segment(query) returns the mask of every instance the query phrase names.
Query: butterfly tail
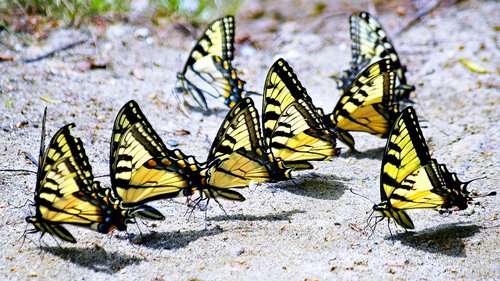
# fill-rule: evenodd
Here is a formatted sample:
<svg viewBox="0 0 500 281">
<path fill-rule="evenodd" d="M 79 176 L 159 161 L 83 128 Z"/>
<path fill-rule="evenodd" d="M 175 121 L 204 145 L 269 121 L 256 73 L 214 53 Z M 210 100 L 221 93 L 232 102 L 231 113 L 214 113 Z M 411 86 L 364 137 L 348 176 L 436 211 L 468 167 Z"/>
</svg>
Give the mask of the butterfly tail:
<svg viewBox="0 0 500 281">
<path fill-rule="evenodd" d="M 156 220 L 161 221 L 165 220 L 165 217 L 161 212 L 154 208 L 148 205 L 141 205 L 141 206 L 131 209 L 128 210 L 128 216 L 131 217 L 139 218 L 149 220 Z"/>
</svg>

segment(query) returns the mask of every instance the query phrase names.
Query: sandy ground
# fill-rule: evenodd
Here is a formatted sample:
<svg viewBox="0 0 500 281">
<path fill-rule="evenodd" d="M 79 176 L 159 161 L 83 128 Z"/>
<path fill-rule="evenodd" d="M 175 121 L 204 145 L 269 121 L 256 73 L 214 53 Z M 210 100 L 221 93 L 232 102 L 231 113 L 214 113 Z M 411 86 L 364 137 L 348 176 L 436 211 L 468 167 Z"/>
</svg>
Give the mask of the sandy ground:
<svg viewBox="0 0 500 281">
<path fill-rule="evenodd" d="M 0 279 L 67 280 L 94 280 L 108 278 L 123 280 L 285 280 L 380 279 L 419 279 L 442 280 L 500 279 L 499 196 L 478 199 L 465 211 L 444 216 L 433 210 L 409 211 L 417 228 L 407 233 L 391 224 L 392 240 L 386 223 L 380 223 L 373 234 L 356 230 L 365 226 L 373 203 L 367 199 L 354 195 L 349 188 L 378 203 L 380 160 L 385 142 L 369 134 L 354 134 L 361 154 L 344 153 L 332 162 L 316 163 L 314 170 L 295 174 L 295 180 L 278 184 L 259 184 L 242 191 L 247 200 L 242 203 L 224 202 L 228 217 L 215 204 L 210 206 L 206 231 L 202 212 L 196 211 L 189 221 L 182 201 L 160 201 L 153 204 L 168 217 L 165 222 L 138 224 L 144 236 L 141 246 L 129 242 L 126 233 L 101 234 L 75 227 L 68 227 L 78 241 L 76 245 L 60 242 L 60 248 L 52 238 L 30 235 L 20 251 L 22 234 L 26 227 L 24 217 L 35 211 L 26 202 L 34 197 L 35 175 L 18 173 L 0 173 L 0 240 L 3 246 L 0 256 Z M 161 32 L 152 32 L 145 38 L 133 35 L 141 27 L 116 24 L 110 27 L 93 44 L 87 43 L 31 65 L 18 62 L 0 63 L 0 168 L 36 169 L 25 160 L 25 153 L 38 155 L 41 114 L 45 106 L 49 106 L 48 125 L 50 135 L 67 122 L 77 122 L 77 127 L 72 133 L 82 138 L 96 175 L 108 174 L 109 139 L 113 120 L 120 107 L 130 99 L 136 99 L 164 141 L 175 141 L 183 151 L 203 159 L 226 112 L 222 106 L 211 115 L 204 115 L 196 110 L 186 111 L 190 118 L 178 112 L 172 90 L 175 86 L 175 72 L 180 70 L 194 39 L 171 28 Z M 408 81 L 418 86 L 415 97 L 417 113 L 426 121 L 424 131 L 432 154 L 463 180 L 486 176 L 470 185 L 471 190 L 483 193 L 498 189 L 500 131 L 497 124 L 500 117 L 498 34 L 500 5 L 494 1 L 467 1 L 461 4 L 440 7 L 408 31 L 393 40 L 408 69 Z M 348 33 L 347 14 L 340 14 L 319 21 L 307 16 L 295 19 L 285 13 L 280 24 L 268 17 L 260 21 L 245 20 L 245 4 L 240 10 L 242 21 L 237 17 L 237 33 L 242 37 L 251 33 L 259 48 L 238 44 L 235 63 L 250 90 L 261 91 L 268 68 L 280 56 L 290 63 L 317 105 L 330 112 L 338 99 L 334 81 L 327 77 L 347 67 L 350 55 Z M 67 30 L 59 29 L 43 42 L 28 44 L 25 36 L 0 33 L 1 44 L 18 60 L 37 55 L 78 38 L 89 38 L 89 30 Z M 110 59 L 108 69 L 81 71 L 82 64 L 88 57 Z M 482 75 L 473 73 L 458 62 L 459 57 L 480 61 L 491 73 Z M 405 19 L 386 12 L 379 17 L 389 31 L 394 31 Z M 128 231 L 132 238 L 140 238 L 138 228 L 132 225 Z M 190 130 L 191 135 L 181 136 L 173 134 L 178 129 Z M 269 26 L 276 32 L 250 33 Z M 56 105 L 41 101 L 42 96 L 61 103 Z"/>
</svg>

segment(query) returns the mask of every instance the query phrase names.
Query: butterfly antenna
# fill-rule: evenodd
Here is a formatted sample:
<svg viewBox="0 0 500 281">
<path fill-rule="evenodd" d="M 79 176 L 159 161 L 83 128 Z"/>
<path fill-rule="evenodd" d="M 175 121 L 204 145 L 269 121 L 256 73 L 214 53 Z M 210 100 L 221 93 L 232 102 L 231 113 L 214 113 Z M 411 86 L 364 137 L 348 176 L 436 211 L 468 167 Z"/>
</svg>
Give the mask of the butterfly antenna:
<svg viewBox="0 0 500 281">
<path fill-rule="evenodd" d="M 482 179 L 488 179 L 487 176 L 482 176 L 484 177 L 480 177 L 472 179 L 468 181 L 462 183 L 464 187 L 463 189 L 467 192 L 466 189 L 469 184 L 474 181 Z M 470 196 L 472 198 L 479 198 L 489 196 L 493 196 L 497 195 L 497 193 L 496 191 L 492 191 L 486 194 Z"/>
<path fill-rule="evenodd" d="M 377 204 L 372 200 L 366 196 L 362 195 L 358 193 L 354 192 L 352 188 L 348 189 L 350 190 L 350 192 L 367 200 L 371 202 L 375 205 Z M 373 211 L 372 212 L 373 214 Z"/>
<path fill-rule="evenodd" d="M 37 172 L 35 171 L 24 169 L 0 169 L 0 172 L 15 172 L 28 173 L 35 174 L 36 176 Z"/>
</svg>

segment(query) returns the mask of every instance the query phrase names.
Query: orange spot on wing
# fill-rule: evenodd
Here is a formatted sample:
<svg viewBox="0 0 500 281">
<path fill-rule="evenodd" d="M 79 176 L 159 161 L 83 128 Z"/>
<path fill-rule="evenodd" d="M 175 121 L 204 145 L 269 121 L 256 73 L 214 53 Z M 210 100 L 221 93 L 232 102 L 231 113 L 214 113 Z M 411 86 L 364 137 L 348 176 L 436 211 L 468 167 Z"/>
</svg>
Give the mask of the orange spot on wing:
<svg viewBox="0 0 500 281">
<path fill-rule="evenodd" d="M 152 159 L 147 162 L 150 167 L 155 167 L 157 164 L 155 160 Z"/>
</svg>

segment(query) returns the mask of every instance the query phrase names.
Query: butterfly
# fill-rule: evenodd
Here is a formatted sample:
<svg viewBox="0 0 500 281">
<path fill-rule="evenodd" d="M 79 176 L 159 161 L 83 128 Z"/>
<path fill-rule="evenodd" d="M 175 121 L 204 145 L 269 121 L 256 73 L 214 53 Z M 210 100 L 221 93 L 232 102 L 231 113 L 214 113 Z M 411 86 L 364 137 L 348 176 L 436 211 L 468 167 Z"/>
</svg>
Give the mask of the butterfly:
<svg viewBox="0 0 500 281">
<path fill-rule="evenodd" d="M 359 72 L 372 63 L 381 59 L 387 58 L 391 60 L 397 77 L 395 90 L 396 94 L 395 97 L 397 101 L 405 100 L 409 100 L 410 93 L 416 89 L 413 85 L 408 85 L 405 74 L 406 69 L 402 64 L 394 46 L 380 23 L 377 19 L 366 12 L 362 12 L 350 16 L 350 34 L 352 42 L 351 48 L 352 54 L 352 59 L 350 63 L 350 69 L 344 71 L 341 77 L 335 78 L 337 82 L 337 87 L 342 93 L 346 90 Z"/>
<path fill-rule="evenodd" d="M 136 102 L 131 100 L 122 107 L 115 120 L 111 138 L 110 169 L 111 184 L 112 188 L 120 200 L 123 207 L 134 210 L 136 215 L 146 218 L 160 220 L 164 218 L 160 212 L 145 204 L 152 201 L 180 196 L 192 196 L 201 180 L 199 163 L 192 156 L 188 156 L 178 149 L 174 150 L 168 149 L 146 118 Z"/>
<path fill-rule="evenodd" d="M 298 169 L 309 169 L 313 166 L 307 161 L 323 161 L 339 154 L 340 150 L 336 146 L 336 135 L 331 131 L 327 129 L 324 123 L 322 110 L 314 106 L 310 97 L 287 62 L 280 58 L 273 64 L 268 73 L 265 83 L 262 116 L 265 140 L 274 156 L 284 161 L 286 165 Z"/>
<path fill-rule="evenodd" d="M 382 138 L 386 138 L 399 111 L 399 105 L 394 100 L 394 96 L 395 76 L 394 67 L 390 59 L 382 59 L 372 64 L 359 73 L 351 84 L 341 96 L 332 113 L 325 116 L 325 123 L 331 128 L 337 129 L 338 139 L 348 145 L 351 150 L 354 150 L 355 140 L 347 131 L 358 131 L 367 132 Z"/>
<path fill-rule="evenodd" d="M 255 93 L 244 90 L 245 81 L 241 80 L 237 75 L 237 71 L 231 64 L 234 57 L 234 18 L 231 16 L 226 16 L 211 23 L 193 48 L 181 72 L 177 74 L 177 78 L 181 85 L 180 90 L 192 95 L 198 104 L 207 112 L 208 106 L 205 95 L 211 96 L 220 100 L 228 107 L 232 107 L 242 98 Z"/>
<path fill-rule="evenodd" d="M 72 136 L 70 131 L 75 125 L 69 124 L 59 129 L 51 140 L 46 151 L 44 146 L 45 134 L 45 121 L 42 126 L 42 143 L 40 149 L 40 159 L 38 167 L 37 178 L 34 200 L 36 215 L 26 217 L 26 221 L 34 226 L 33 230 L 27 231 L 27 233 L 41 232 L 43 236 L 46 232 L 67 242 L 76 243 L 76 239 L 72 235 L 62 224 L 68 224 L 86 227 L 102 233 L 108 233 L 116 229 L 122 231 L 126 229 L 126 224 L 129 220 L 128 214 L 120 208 L 119 203 L 112 195 L 109 189 L 101 187 L 100 183 L 94 180 L 93 174 L 81 140 Z"/>
<path fill-rule="evenodd" d="M 388 139 L 382 159 L 381 178 L 381 202 L 372 208 L 384 218 L 392 219 L 399 225 L 406 229 L 413 229 L 414 225 L 411 219 L 404 210 L 410 209 L 425 208 L 456 209 L 461 210 L 466 209 L 471 198 L 466 188 L 471 181 L 463 182 L 458 179 L 455 173 L 450 173 L 444 164 L 439 164 L 436 159 L 431 158 L 415 112 L 414 107 L 406 107 L 399 115 L 395 122 Z"/>
<path fill-rule="evenodd" d="M 250 181 L 263 182 L 273 182 L 285 180 L 291 178 L 291 168 L 286 167 L 283 161 L 276 159 L 264 142 L 262 137 L 258 113 L 251 98 L 244 98 L 229 111 L 220 127 L 212 145 L 207 160 L 207 185 L 201 190 L 207 198 L 215 198 L 220 197 L 231 200 L 244 201 L 244 196 L 229 188 L 243 188 L 248 186 Z"/>
</svg>

